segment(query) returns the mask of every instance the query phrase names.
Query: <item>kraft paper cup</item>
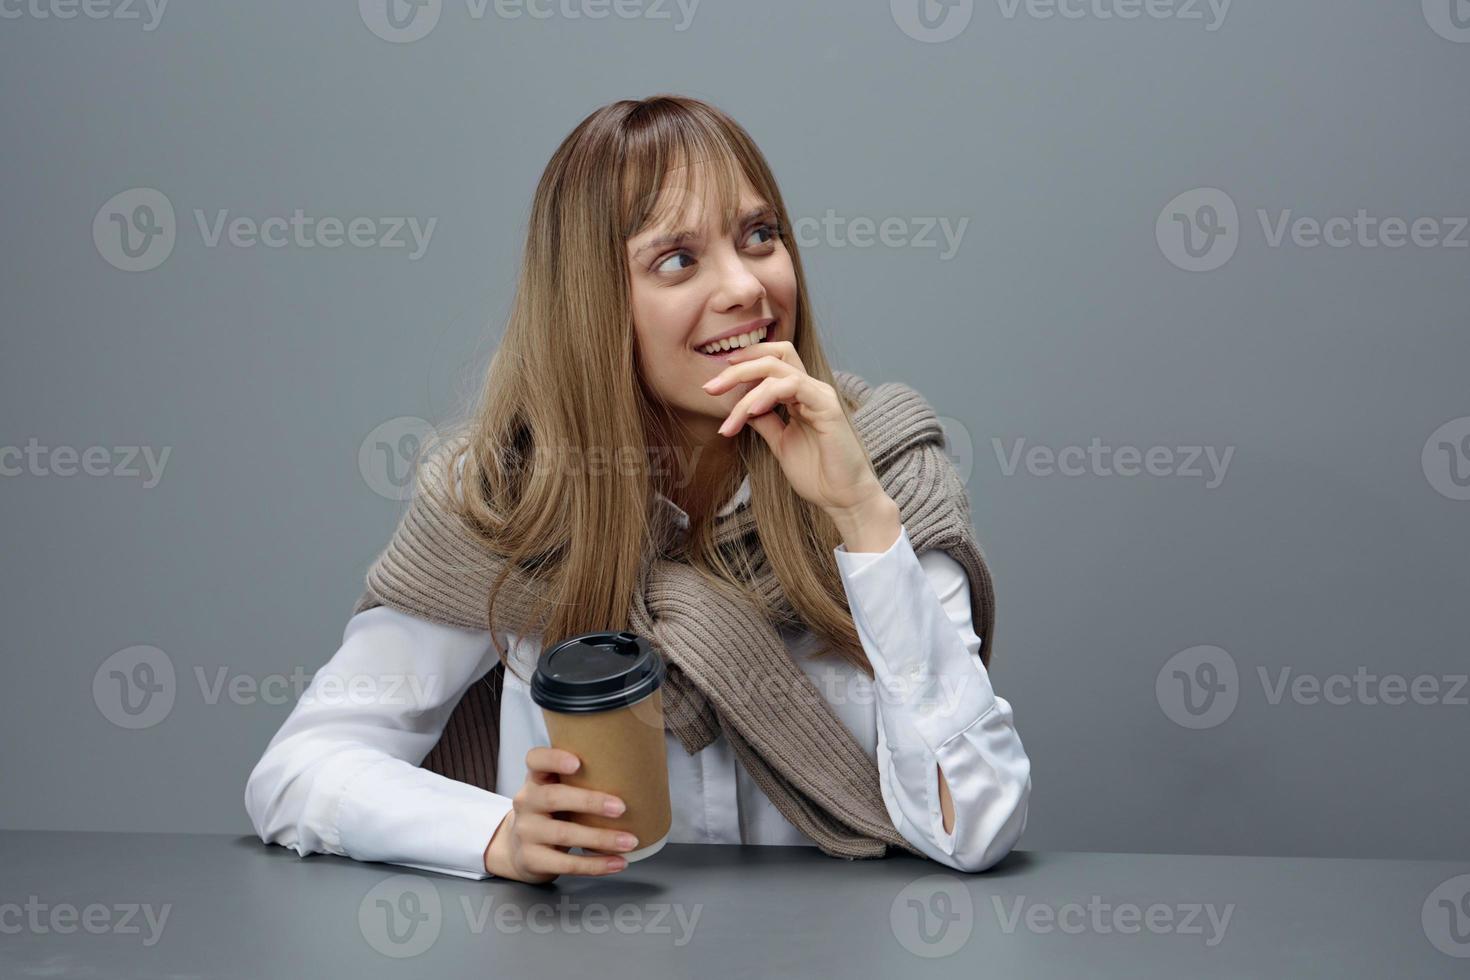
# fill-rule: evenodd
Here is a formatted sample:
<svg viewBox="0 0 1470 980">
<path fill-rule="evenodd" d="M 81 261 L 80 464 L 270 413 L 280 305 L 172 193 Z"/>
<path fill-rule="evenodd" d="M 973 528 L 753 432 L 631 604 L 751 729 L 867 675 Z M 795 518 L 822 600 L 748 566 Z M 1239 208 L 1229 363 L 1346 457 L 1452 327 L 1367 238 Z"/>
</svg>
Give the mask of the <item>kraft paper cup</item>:
<svg viewBox="0 0 1470 980">
<path fill-rule="evenodd" d="M 657 853 L 667 841 L 672 823 L 661 690 L 666 670 L 661 657 L 643 637 L 624 631 L 586 633 L 563 641 L 540 656 L 530 687 L 532 699 L 541 707 L 552 746 L 577 754 L 582 764 L 575 773 L 558 776 L 562 783 L 613 794 L 624 801 L 627 810 L 619 817 L 577 812 L 567 813 L 567 819 L 583 825 L 629 832 L 637 836 L 640 846 L 632 852 L 619 852 L 630 864 Z M 601 854 L 584 848 L 572 848 L 573 852 Z"/>
</svg>

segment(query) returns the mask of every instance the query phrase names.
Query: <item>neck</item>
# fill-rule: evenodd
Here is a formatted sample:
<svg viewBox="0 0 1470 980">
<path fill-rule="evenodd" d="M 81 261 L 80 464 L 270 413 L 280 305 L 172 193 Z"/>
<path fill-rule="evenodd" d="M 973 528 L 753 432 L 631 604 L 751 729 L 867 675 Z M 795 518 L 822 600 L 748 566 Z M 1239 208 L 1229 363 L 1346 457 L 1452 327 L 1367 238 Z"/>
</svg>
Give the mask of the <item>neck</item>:
<svg viewBox="0 0 1470 980">
<path fill-rule="evenodd" d="M 741 466 L 739 447 L 735 438 L 728 438 L 719 434 L 715 424 L 682 433 L 676 443 L 673 458 L 675 464 L 666 478 L 662 492 L 690 516 L 691 522 L 699 521 L 724 501 L 714 499 L 727 491 L 734 470 Z"/>
</svg>

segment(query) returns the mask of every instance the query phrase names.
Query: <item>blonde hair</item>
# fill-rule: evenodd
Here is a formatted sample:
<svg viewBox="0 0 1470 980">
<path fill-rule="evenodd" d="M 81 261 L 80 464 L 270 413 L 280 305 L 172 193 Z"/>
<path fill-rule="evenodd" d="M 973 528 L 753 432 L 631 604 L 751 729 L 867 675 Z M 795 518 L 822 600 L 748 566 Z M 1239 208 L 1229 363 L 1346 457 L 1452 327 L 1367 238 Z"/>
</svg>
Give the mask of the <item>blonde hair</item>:
<svg viewBox="0 0 1470 980">
<path fill-rule="evenodd" d="M 722 231 L 728 231 L 738 209 L 741 173 L 773 211 L 795 272 L 794 346 L 809 375 L 837 387 L 817 337 L 802 267 L 786 209 L 770 168 L 746 131 L 722 111 L 698 99 L 661 94 L 645 100 L 620 100 L 591 112 L 559 145 L 540 178 L 531 207 L 522 267 L 506 330 L 489 366 L 480 401 L 450 462 L 479 478 L 453 480 L 452 506 L 494 553 L 534 577 L 539 595 L 558 597 L 541 605 L 547 642 L 589 631 L 625 629 L 644 553 L 662 539 L 668 509 L 655 506 L 651 454 L 680 423 L 642 379 L 631 311 L 627 239 L 668 216 L 653 213 L 661 194 L 672 188 L 681 219 L 689 188 L 665 184 L 674 170 L 693 178 L 689 161 L 704 163 L 715 181 Z M 685 556 L 713 589 L 759 608 L 774 626 L 809 630 L 817 638 L 817 656 L 837 654 L 871 676 L 832 554 L 842 537 L 824 511 L 798 496 L 762 437 L 747 425 L 736 437 L 739 464 L 719 479 L 717 500 L 726 501 L 749 472 L 750 502 L 762 549 L 798 620 L 784 623 L 749 584 L 751 572 L 735 549 L 716 548 L 711 518 L 693 514 Z M 638 466 L 565 466 L 560 452 L 570 449 L 588 459 L 594 447 L 607 459 L 636 459 Z M 495 631 L 495 597 L 507 576 L 500 575 L 487 596 L 487 620 Z M 849 419 L 855 406 L 842 398 Z"/>
</svg>

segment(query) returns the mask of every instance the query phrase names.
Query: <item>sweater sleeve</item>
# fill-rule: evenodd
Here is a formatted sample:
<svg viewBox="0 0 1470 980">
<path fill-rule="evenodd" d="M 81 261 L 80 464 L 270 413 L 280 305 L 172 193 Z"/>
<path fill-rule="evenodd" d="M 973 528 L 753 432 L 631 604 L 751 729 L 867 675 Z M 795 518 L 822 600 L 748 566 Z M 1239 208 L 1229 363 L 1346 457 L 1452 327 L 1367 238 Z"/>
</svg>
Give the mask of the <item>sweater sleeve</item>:
<svg viewBox="0 0 1470 980">
<path fill-rule="evenodd" d="M 463 693 L 493 667 L 497 658 L 489 633 L 443 626 L 382 605 L 359 613 L 348 620 L 340 649 L 317 673 L 249 776 L 244 793 L 245 808 L 260 840 L 292 848 L 299 856 L 327 853 L 477 879 L 489 878 L 482 856 L 493 834 L 512 807 L 511 799 L 418 767 L 435 744 Z"/>
<path fill-rule="evenodd" d="M 980 871 L 996 863 L 1011 850 L 1025 829 L 1031 785 L 1030 763 L 1016 729 L 1010 704 L 994 693 L 988 673 L 978 654 L 982 640 L 973 631 L 968 579 L 960 563 L 938 550 L 916 555 L 904 527 L 887 552 L 849 552 L 843 544 L 834 550 L 858 634 L 873 667 L 878 734 L 877 757 L 883 796 L 896 830 L 930 858 L 961 871 Z M 956 811 L 951 832 L 944 831 L 938 783 L 941 768 Z"/>
</svg>

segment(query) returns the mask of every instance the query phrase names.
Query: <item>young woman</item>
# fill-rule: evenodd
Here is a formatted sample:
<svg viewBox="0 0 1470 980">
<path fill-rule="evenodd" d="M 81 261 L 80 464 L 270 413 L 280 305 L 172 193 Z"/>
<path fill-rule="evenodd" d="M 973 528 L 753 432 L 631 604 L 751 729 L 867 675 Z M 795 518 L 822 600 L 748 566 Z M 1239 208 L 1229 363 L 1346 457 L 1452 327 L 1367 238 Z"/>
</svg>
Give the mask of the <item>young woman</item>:
<svg viewBox="0 0 1470 980">
<path fill-rule="evenodd" d="M 986 869 L 1011 850 L 1026 826 L 1031 770 L 1008 704 L 990 688 L 994 595 L 934 413 L 913 389 L 894 383 L 876 387 L 826 364 L 785 206 L 767 163 L 745 130 L 718 109 L 692 98 L 661 96 L 613 103 L 587 116 L 556 150 L 535 192 L 516 302 L 474 416 L 444 452 L 426 453 L 411 508 L 371 572 L 338 651 L 322 669 L 249 776 L 244 804 L 264 842 L 470 877 L 548 881 L 562 874 L 613 875 L 647 842 L 570 821 L 571 813 L 615 814 L 635 803 L 559 782 L 580 760 L 552 747 L 527 683 L 545 638 L 628 627 L 650 638 L 669 663 L 666 726 L 674 842 L 814 845 L 837 857 L 876 857 L 897 848 L 966 872 Z M 375 696 L 343 696 L 366 677 Z"/>
</svg>

